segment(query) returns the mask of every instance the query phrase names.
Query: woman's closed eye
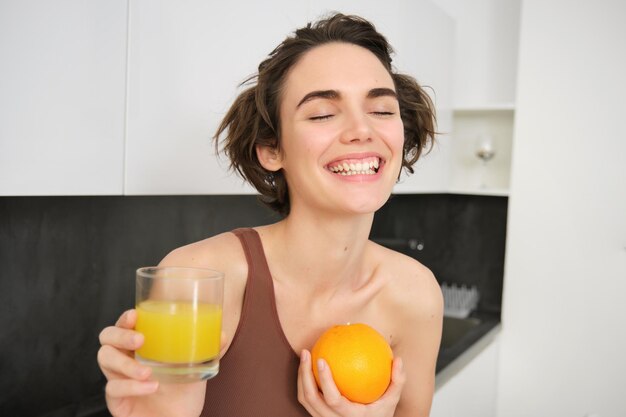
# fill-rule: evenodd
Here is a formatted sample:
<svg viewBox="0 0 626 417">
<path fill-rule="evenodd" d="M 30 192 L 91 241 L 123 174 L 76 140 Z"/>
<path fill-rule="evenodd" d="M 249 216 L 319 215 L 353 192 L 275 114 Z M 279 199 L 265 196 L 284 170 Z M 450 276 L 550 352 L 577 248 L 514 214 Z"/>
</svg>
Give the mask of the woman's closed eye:
<svg viewBox="0 0 626 417">
<path fill-rule="evenodd" d="M 322 115 L 317 115 L 309 117 L 309 120 L 317 121 L 321 121 L 329 119 L 335 115 L 333 114 L 320 114 Z"/>
</svg>

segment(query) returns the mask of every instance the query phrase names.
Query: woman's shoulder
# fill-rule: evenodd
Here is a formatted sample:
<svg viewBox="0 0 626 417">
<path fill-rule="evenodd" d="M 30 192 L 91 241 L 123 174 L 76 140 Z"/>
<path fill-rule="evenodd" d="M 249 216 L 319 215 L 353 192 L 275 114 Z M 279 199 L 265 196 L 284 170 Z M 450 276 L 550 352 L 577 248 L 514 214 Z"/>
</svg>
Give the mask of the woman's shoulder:
<svg viewBox="0 0 626 417">
<path fill-rule="evenodd" d="M 440 285 L 431 270 L 414 258 L 375 244 L 378 255 L 379 264 L 378 268 L 386 283 L 384 292 L 386 300 L 391 311 L 396 312 L 408 319 L 416 320 L 429 319 L 443 313 L 443 300 Z"/>
<path fill-rule="evenodd" d="M 167 254 L 160 263 L 161 266 L 178 266 L 206 268 L 219 270 L 232 275 L 235 271 L 237 276 L 243 272 L 247 271 L 247 266 L 244 251 L 238 238 L 233 232 L 226 232 L 176 248 Z"/>
</svg>

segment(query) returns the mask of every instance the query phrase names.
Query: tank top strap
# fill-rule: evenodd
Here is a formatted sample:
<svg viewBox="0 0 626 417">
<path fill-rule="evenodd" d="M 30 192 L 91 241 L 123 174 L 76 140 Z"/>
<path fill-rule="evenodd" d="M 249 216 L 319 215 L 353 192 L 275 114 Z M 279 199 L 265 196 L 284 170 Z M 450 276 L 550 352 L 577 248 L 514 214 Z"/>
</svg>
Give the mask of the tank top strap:
<svg viewBox="0 0 626 417">
<path fill-rule="evenodd" d="M 280 335 L 282 335 L 282 329 L 277 321 L 277 317 L 274 289 L 271 275 L 260 237 L 257 231 L 251 228 L 240 228 L 232 231 L 239 239 L 245 254 L 248 266 L 248 275 L 242 309 L 242 318 L 241 322 L 254 328 L 258 324 L 263 323 L 274 322 Z"/>
<path fill-rule="evenodd" d="M 253 267 L 257 273 L 261 273 L 266 277 L 271 278 L 271 276 L 259 234 L 254 228 L 239 228 L 232 231 L 240 240 L 245 253 L 248 265 Z"/>
</svg>

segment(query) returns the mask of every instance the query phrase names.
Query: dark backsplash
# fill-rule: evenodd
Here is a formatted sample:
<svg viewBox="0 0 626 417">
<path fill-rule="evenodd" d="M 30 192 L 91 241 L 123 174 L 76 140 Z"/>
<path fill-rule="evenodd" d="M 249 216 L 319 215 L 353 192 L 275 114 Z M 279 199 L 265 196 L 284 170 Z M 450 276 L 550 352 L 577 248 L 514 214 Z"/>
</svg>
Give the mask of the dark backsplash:
<svg viewBox="0 0 626 417">
<path fill-rule="evenodd" d="M 133 306 L 134 292 L 134 271 L 138 266 L 155 265 L 173 248 L 239 227 L 261 225 L 277 220 L 277 216 L 256 201 L 255 196 L 190 196 L 136 197 L 107 196 L 103 197 L 0 197 L 0 415 L 19 417 L 41 416 L 53 410 L 68 410 L 54 415 L 76 415 L 81 404 L 88 404 L 90 398 L 101 396 L 104 380 L 95 361 L 100 329 L 113 323 L 122 311 Z M 501 196 L 421 195 L 395 195 L 375 217 L 372 237 L 381 239 L 416 238 L 423 246 L 423 250 L 399 249 L 427 265 L 440 281 L 477 285 L 482 295 L 480 307 L 485 310 L 499 312 L 501 301 L 507 207 L 507 199 Z"/>
<path fill-rule="evenodd" d="M 508 197 L 455 195 L 441 194 L 439 195 L 394 195 L 389 201 L 376 215 L 371 235 L 372 239 L 392 237 L 405 239 L 414 239 L 423 245 L 422 250 L 398 247 L 394 248 L 417 259 L 432 270 L 439 282 L 444 282 L 477 287 L 481 295 L 479 311 L 499 313 L 501 305 L 504 264 Z"/>
</svg>

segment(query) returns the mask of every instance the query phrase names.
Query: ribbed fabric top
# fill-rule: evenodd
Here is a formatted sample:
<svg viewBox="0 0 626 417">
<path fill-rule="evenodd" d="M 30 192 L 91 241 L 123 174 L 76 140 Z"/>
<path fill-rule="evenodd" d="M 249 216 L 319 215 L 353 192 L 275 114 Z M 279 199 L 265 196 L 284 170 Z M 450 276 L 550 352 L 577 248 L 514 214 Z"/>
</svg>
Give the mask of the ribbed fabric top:
<svg viewBox="0 0 626 417">
<path fill-rule="evenodd" d="M 311 417 L 297 399 L 297 378 L 299 358 L 286 339 L 278 318 L 273 282 L 259 235 L 254 229 L 245 228 L 232 231 L 242 243 L 248 266 L 248 274 L 240 320 L 232 342 L 228 350 L 221 360 L 218 375 L 207 381 L 207 389 L 205 403 L 201 417 Z"/>
</svg>

